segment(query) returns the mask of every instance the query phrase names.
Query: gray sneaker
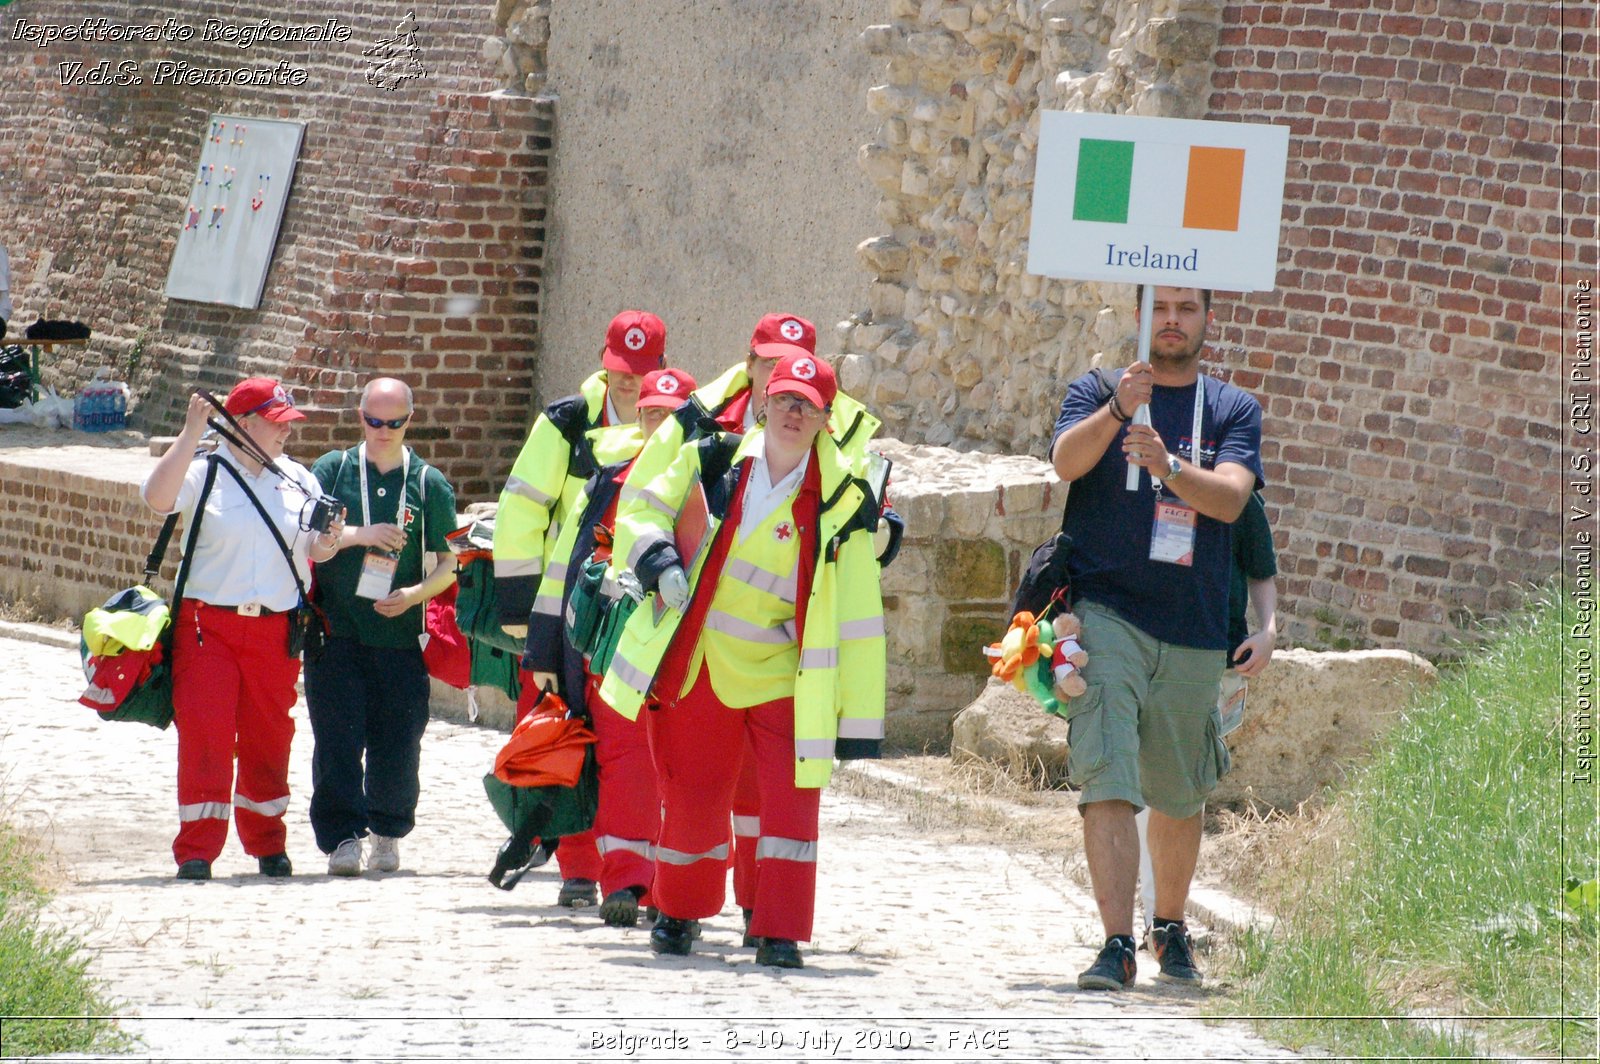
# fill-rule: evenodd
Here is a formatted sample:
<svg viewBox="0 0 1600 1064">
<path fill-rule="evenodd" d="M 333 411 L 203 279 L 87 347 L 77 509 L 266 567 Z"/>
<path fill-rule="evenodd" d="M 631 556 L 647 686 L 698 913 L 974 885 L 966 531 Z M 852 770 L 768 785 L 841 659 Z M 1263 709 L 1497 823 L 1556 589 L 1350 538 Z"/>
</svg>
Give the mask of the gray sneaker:
<svg viewBox="0 0 1600 1064">
<path fill-rule="evenodd" d="M 1183 924 L 1173 924 L 1162 927 L 1154 927 L 1149 936 L 1149 945 L 1160 966 L 1157 978 L 1163 981 L 1194 987 L 1203 986 L 1203 976 L 1194 962 L 1192 943 Z"/>
<path fill-rule="evenodd" d="M 359 839 L 351 838 L 342 841 L 328 857 L 328 875 L 348 877 L 359 876 L 362 871 L 362 844 Z"/>
<path fill-rule="evenodd" d="M 367 858 L 367 866 L 371 871 L 387 873 L 398 871 L 400 867 L 400 859 L 398 851 L 398 839 L 374 833 L 370 837 L 370 843 Z"/>
</svg>

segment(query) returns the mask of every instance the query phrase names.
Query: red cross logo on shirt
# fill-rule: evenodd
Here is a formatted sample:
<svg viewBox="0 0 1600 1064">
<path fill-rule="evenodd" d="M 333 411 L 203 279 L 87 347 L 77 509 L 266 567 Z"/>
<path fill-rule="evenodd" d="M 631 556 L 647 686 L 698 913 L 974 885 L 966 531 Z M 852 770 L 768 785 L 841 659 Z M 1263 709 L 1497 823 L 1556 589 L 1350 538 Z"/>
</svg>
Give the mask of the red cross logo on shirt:
<svg viewBox="0 0 1600 1064">
<path fill-rule="evenodd" d="M 781 542 L 787 542 L 794 534 L 794 526 L 790 523 L 786 521 L 779 524 L 774 531 L 775 538 Z"/>
</svg>

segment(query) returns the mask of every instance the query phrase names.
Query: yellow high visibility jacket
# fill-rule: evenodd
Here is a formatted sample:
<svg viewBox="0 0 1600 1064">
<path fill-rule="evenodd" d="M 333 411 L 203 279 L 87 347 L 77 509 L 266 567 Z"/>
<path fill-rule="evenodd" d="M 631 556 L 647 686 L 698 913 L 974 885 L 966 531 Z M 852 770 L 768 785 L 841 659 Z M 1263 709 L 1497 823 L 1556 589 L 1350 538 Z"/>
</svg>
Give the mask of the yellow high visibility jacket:
<svg viewBox="0 0 1600 1064">
<path fill-rule="evenodd" d="M 584 381 L 578 394 L 553 402 L 536 420 L 498 500 L 493 545 L 496 595 L 502 624 L 526 624 L 545 565 L 554 554 L 560 530 L 587 478 L 601 466 L 632 457 L 642 445 L 643 436 L 636 423 L 602 427 L 608 376 L 603 369 Z"/>
<path fill-rule="evenodd" d="M 795 784 L 818 789 L 830 781 L 834 758 L 877 757 L 882 743 L 886 676 L 886 649 L 879 572 L 869 530 L 878 515 L 861 478 L 865 466 L 841 451 L 829 436 L 819 435 L 811 460 L 817 462 L 821 488 L 817 557 L 811 586 L 795 591 L 808 597 L 793 678 L 796 747 Z M 726 453 L 735 437 L 719 434 L 682 448 L 667 469 L 619 507 L 617 526 L 628 529 L 634 552 L 621 563 L 630 566 L 647 554 L 664 551 L 673 541 L 674 521 L 695 488 L 706 489 L 709 515 L 707 537 L 714 537 L 728 511 L 729 495 L 743 467 L 764 445 L 760 430 L 745 436 L 730 456 Z M 601 696 L 627 718 L 636 717 L 683 617 L 651 596 L 633 613 L 602 683 Z M 701 551 L 688 575 L 692 595 L 714 594 L 713 605 L 740 611 L 738 597 L 719 596 L 719 589 L 698 587 L 709 551 Z M 737 553 L 731 550 L 719 583 L 740 578 L 732 569 Z M 701 472 L 708 460 L 729 472 L 706 481 Z M 742 618 L 759 627 L 762 616 Z M 696 659 L 706 651 L 697 645 Z"/>
<path fill-rule="evenodd" d="M 698 426 L 701 418 L 713 416 L 751 386 L 742 360 L 712 381 L 691 393 L 690 398 L 647 439 L 622 488 L 621 505 L 626 506 L 641 488 L 663 472 L 685 444 L 703 435 Z M 862 404 L 841 391 L 836 393 L 825 434 L 854 462 L 865 454 L 867 444 L 881 427 L 881 421 Z M 615 558 L 626 558 L 632 545 L 631 535 L 619 522 Z"/>
</svg>

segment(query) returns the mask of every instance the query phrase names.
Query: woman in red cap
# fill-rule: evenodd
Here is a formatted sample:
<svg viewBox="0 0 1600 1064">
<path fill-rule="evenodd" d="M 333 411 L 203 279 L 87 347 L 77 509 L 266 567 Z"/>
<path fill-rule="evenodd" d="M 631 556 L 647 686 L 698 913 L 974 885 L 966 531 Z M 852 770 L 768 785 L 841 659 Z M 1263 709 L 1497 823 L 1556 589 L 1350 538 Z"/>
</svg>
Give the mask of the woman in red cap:
<svg viewBox="0 0 1600 1064">
<path fill-rule="evenodd" d="M 630 542 L 625 563 L 648 595 L 629 620 L 600 689 L 602 699 L 624 717 L 636 717 L 648 696 L 661 706 L 645 716 L 664 801 L 652 892 L 661 915 L 650 939 L 656 953 L 687 955 L 698 933 L 697 920 L 720 912 L 725 898 L 729 816 L 736 777 L 749 742 L 761 805 L 752 924 L 759 963 L 779 967 L 802 967 L 798 943 L 811 939 L 815 895 L 820 791 L 830 780 L 834 758 L 878 757 L 883 734 L 885 647 L 877 552 L 872 541 L 882 510 L 868 485 L 865 466 L 823 431 L 838 389 L 830 366 L 799 347 L 779 360 L 768 382 L 765 425 L 742 437 L 720 432 L 682 449 L 667 469 L 621 505 L 618 544 Z"/>
<path fill-rule="evenodd" d="M 554 563 L 557 541 L 584 484 L 600 467 L 637 456 L 644 439 L 637 422 L 636 404 L 644 377 L 665 364 L 666 325 L 656 314 L 628 309 L 611 319 L 600 355 L 601 368 L 584 380 L 577 394 L 554 401 L 537 417 L 500 495 L 493 531 L 494 585 L 499 620 L 504 630 L 518 639 L 527 637 L 535 599 L 547 565 Z M 600 857 L 591 840 L 572 836 L 557 853 L 564 881 L 556 899 L 561 906 L 578 907 L 596 904 Z M 523 689 L 516 712 L 518 722 L 531 710 L 537 690 L 525 664 L 521 674 Z"/>
<path fill-rule="evenodd" d="M 197 393 L 190 398 L 183 430 L 143 483 L 142 497 L 158 514 L 183 513 L 188 572 L 183 598 L 174 607 L 173 697 L 178 736 L 179 831 L 172 847 L 180 880 L 207 880 L 223 847 L 232 809 L 241 843 L 266 877 L 290 876 L 283 817 L 289 801 L 288 765 L 299 658 L 290 652 L 290 621 L 309 578 L 308 560 L 325 561 L 336 553 L 341 518 L 323 535 L 306 527 L 312 501 L 322 496 L 317 480 L 303 466 L 282 456 L 294 422 L 304 417 L 278 381 L 251 377 L 234 386 L 224 405 L 272 468 L 224 441 L 211 456 L 196 452 L 213 406 Z M 199 516 L 198 536 L 190 532 Z"/>
<path fill-rule="evenodd" d="M 557 690 L 569 704 L 585 704 L 597 739 L 599 802 L 592 830 L 562 839 L 557 851 L 564 880 L 599 881 L 601 919 L 613 926 L 636 926 L 641 905 L 650 905 L 648 894 L 653 877 L 651 854 L 660 826 L 660 798 L 642 721 L 620 716 L 598 696 L 600 677 L 590 670 L 590 663 L 569 642 L 564 623 L 573 587 L 588 561 L 609 559 L 610 530 L 614 529 L 620 490 L 634 461 L 633 456 L 602 468 L 586 483 L 573 508 L 573 518 L 564 525 L 534 603 L 523 664 L 530 671 L 532 688 Z M 646 438 L 663 424 L 697 385 L 693 377 L 679 368 L 662 368 L 645 375 L 636 404 L 640 429 Z"/>
</svg>

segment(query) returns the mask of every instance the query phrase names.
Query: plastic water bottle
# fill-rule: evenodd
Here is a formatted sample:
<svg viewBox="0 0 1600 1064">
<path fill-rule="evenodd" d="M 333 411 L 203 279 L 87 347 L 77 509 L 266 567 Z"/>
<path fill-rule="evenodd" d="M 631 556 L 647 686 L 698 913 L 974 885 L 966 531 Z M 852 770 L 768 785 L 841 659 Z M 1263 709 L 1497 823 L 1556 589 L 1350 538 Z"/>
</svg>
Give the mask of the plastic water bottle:
<svg viewBox="0 0 1600 1064">
<path fill-rule="evenodd" d="M 97 381 L 91 386 L 90 393 L 88 423 L 86 427 L 89 432 L 97 433 L 103 431 L 105 408 L 104 402 L 105 396 L 103 386 Z"/>
<path fill-rule="evenodd" d="M 74 397 L 73 412 L 73 429 L 83 432 L 86 428 L 88 409 L 88 395 L 86 389 L 81 391 Z"/>
<path fill-rule="evenodd" d="M 128 389 L 126 383 L 116 382 L 111 391 L 111 416 L 109 428 L 119 430 L 126 428 L 126 415 L 128 400 Z"/>
</svg>

